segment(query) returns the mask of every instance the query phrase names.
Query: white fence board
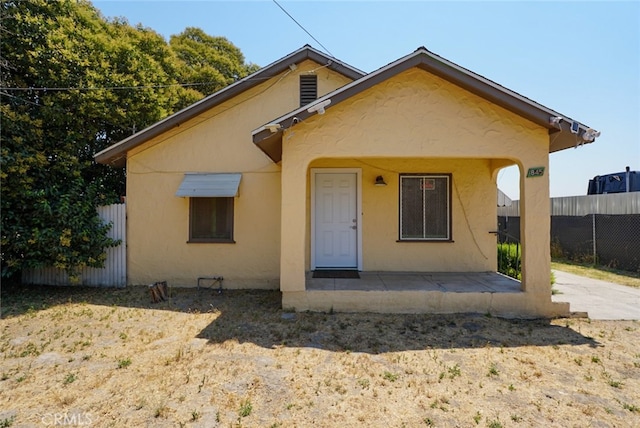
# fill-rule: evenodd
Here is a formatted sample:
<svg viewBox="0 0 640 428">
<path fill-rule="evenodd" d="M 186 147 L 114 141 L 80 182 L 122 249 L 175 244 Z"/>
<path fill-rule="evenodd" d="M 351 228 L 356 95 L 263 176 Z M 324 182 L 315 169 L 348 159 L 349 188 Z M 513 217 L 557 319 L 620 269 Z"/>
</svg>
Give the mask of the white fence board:
<svg viewBox="0 0 640 428">
<path fill-rule="evenodd" d="M 79 285 L 93 286 L 126 287 L 127 276 L 126 261 L 126 204 L 116 204 L 107 206 L 98 207 L 98 213 L 105 223 L 112 223 L 112 227 L 108 233 L 108 237 L 122 241 L 119 246 L 106 249 L 107 256 L 104 268 L 84 268 L 81 272 Z M 22 283 L 27 284 L 58 285 L 71 285 L 69 278 L 64 270 L 50 267 L 46 268 L 25 270 L 22 274 Z"/>
<path fill-rule="evenodd" d="M 640 214 L 640 192 L 577 196 L 554 198 L 550 199 L 551 216 L 583 216 L 593 214 L 624 215 L 625 214 Z M 511 206 L 498 207 L 498 216 L 520 217 L 519 200 L 515 200 Z"/>
</svg>

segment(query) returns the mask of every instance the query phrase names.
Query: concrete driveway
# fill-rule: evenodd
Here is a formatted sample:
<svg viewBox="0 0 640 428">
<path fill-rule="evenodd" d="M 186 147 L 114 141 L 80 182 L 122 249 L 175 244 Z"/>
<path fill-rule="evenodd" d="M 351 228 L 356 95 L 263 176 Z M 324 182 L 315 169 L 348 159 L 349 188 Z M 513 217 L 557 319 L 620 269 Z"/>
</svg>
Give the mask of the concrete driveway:
<svg viewBox="0 0 640 428">
<path fill-rule="evenodd" d="M 556 281 L 553 287 L 561 293 L 552 296 L 553 302 L 569 302 L 571 312 L 587 312 L 589 318 L 596 320 L 640 320 L 640 289 L 616 284 L 600 280 L 583 277 L 560 271 L 554 270 Z"/>
</svg>

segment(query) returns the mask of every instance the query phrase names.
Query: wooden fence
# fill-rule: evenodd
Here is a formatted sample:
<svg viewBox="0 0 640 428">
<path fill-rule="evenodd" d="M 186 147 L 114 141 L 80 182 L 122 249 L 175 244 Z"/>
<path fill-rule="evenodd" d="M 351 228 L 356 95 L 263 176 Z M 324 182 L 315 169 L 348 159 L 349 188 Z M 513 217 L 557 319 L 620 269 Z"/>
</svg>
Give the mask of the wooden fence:
<svg viewBox="0 0 640 428">
<path fill-rule="evenodd" d="M 107 206 L 98 207 L 98 215 L 107 223 L 112 223 L 112 227 L 107 236 L 122 241 L 119 246 L 106 249 L 107 256 L 104 268 L 82 268 L 79 285 L 92 286 L 125 287 L 127 280 L 126 257 L 126 204 L 115 204 Z M 64 270 L 50 267 L 49 268 L 31 269 L 22 272 L 22 284 L 59 285 L 71 285 L 71 281 Z"/>
</svg>

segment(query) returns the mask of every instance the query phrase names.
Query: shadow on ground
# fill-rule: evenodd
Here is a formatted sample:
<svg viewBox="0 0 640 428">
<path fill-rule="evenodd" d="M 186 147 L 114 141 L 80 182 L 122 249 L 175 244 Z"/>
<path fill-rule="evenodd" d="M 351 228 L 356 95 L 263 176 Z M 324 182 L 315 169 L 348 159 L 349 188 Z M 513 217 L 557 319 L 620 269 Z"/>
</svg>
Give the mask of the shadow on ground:
<svg viewBox="0 0 640 428">
<path fill-rule="evenodd" d="M 1 307 L 2 318 L 8 318 L 65 304 L 78 303 L 194 313 L 210 313 L 218 316 L 196 336 L 212 343 L 231 341 L 254 344 L 266 348 L 285 347 L 309 347 L 333 351 L 344 351 L 378 353 L 408 350 L 502 347 L 578 345 L 599 346 L 599 342 L 568 327 L 570 323 L 581 321 L 567 320 L 565 324 L 547 320 L 524 320 L 504 319 L 475 314 L 401 314 L 291 313 L 285 312 L 280 308 L 281 294 L 277 291 L 239 290 L 225 290 L 221 293 L 214 289 L 172 289 L 170 298 L 166 302 L 152 303 L 146 287 L 128 287 L 122 289 L 75 287 L 22 286 L 3 287 Z"/>
</svg>

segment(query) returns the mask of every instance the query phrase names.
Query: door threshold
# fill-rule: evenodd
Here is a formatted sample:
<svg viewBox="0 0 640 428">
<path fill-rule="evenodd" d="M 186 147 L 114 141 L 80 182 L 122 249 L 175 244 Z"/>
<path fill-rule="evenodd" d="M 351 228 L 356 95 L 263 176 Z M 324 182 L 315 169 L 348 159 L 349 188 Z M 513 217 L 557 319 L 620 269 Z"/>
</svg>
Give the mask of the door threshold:
<svg viewBox="0 0 640 428">
<path fill-rule="evenodd" d="M 354 269 L 318 269 L 313 271 L 312 278 L 318 278 L 341 279 L 358 279 L 360 278 L 358 270 Z"/>
</svg>

